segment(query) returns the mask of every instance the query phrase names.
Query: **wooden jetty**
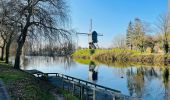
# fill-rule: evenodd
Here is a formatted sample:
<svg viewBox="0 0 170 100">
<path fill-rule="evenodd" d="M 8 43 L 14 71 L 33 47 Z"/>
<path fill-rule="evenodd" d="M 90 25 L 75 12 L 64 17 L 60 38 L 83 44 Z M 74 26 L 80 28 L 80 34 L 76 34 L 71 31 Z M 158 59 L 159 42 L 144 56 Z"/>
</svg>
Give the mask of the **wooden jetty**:
<svg viewBox="0 0 170 100">
<path fill-rule="evenodd" d="M 49 82 L 50 82 L 54 85 L 58 87 L 63 89 L 64 90 L 70 91 L 73 95 L 77 95 L 82 100 L 138 100 L 132 97 L 121 94 L 121 91 L 113 89 L 103 86 L 90 82 L 80 79 L 66 75 L 58 73 L 44 73 L 37 70 L 27 70 L 25 71 L 36 76 L 37 77 L 43 77 L 47 78 Z"/>
</svg>

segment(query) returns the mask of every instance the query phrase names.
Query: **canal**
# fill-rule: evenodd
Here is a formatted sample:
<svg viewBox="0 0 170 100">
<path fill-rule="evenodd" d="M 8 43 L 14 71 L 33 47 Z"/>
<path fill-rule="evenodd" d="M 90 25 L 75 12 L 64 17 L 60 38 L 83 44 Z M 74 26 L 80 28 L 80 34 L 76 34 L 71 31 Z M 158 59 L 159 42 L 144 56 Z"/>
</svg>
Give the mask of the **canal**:
<svg viewBox="0 0 170 100">
<path fill-rule="evenodd" d="M 129 64 L 131 65 L 118 63 L 112 64 L 103 64 L 93 61 L 83 61 L 85 62 L 73 60 L 69 57 L 48 57 L 36 56 L 32 57 L 28 56 L 29 57 L 22 58 L 21 65 L 23 70 L 29 70 L 36 69 L 46 73 L 61 73 L 67 75 L 85 80 L 104 86 L 118 90 L 119 90 L 124 94 L 132 96 L 141 98 L 143 100 L 168 100 L 168 96 L 170 96 L 170 89 L 169 74 L 168 76 L 169 71 L 168 66 L 155 66 L 137 65 Z"/>
</svg>

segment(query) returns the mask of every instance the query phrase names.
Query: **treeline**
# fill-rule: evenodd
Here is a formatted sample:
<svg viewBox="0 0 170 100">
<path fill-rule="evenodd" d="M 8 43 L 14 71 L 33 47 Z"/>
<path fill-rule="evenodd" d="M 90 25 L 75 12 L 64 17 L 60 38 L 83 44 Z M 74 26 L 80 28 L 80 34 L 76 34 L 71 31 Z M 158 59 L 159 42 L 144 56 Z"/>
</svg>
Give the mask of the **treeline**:
<svg viewBox="0 0 170 100">
<path fill-rule="evenodd" d="M 68 56 L 72 54 L 74 51 L 75 53 L 75 48 L 76 48 L 74 44 L 71 42 L 66 42 L 61 45 L 57 45 L 55 46 L 53 45 L 47 44 L 43 46 L 41 45 L 34 47 L 31 46 L 29 51 L 27 51 L 25 55 L 32 56 Z"/>
<path fill-rule="evenodd" d="M 157 22 L 154 24 L 150 24 L 138 18 L 135 18 L 134 21 L 130 21 L 127 28 L 126 36 L 122 37 L 122 36 L 119 38 L 115 38 L 114 43 L 115 41 L 116 46 L 115 47 L 126 49 L 135 50 L 142 52 L 147 52 L 145 51 L 152 53 L 157 53 L 161 52 L 166 54 L 169 53 L 170 50 L 169 49 L 170 35 L 169 37 L 170 31 L 170 18 L 166 15 L 161 15 L 160 17 L 159 15 Z"/>
<path fill-rule="evenodd" d="M 1 60 L 5 60 L 6 63 L 9 63 L 9 55 L 12 43 L 13 44 L 15 44 L 12 49 L 15 49 L 15 52 L 13 52 L 15 56 L 15 61 L 14 68 L 16 69 L 20 69 L 20 57 L 24 50 L 26 50 L 30 49 L 30 45 L 34 45 L 34 42 L 36 45 L 43 41 L 44 42 L 49 43 L 53 43 L 53 44 L 57 43 L 70 41 L 70 37 L 72 33 L 72 31 L 66 29 L 68 25 L 69 19 L 70 21 L 69 14 L 69 6 L 68 6 L 66 1 L 64 0 L 1 0 L 0 3 L 0 40 L 1 56 Z M 26 45 L 28 43 L 29 45 Z"/>
</svg>

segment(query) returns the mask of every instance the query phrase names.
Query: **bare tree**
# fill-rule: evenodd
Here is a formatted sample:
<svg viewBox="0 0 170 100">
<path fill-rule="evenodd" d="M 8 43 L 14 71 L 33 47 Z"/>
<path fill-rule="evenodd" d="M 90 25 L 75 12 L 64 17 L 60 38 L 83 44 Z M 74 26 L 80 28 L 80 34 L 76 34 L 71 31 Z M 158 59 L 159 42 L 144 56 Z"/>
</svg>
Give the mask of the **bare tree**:
<svg viewBox="0 0 170 100">
<path fill-rule="evenodd" d="M 18 30 L 12 27 L 9 27 L 10 29 L 8 33 L 9 34 L 5 34 L 7 35 L 6 42 L 7 40 L 6 46 L 5 55 L 6 55 L 5 59 L 5 63 L 7 63 L 8 65 L 9 61 L 10 49 L 10 48 L 13 41 L 17 38 L 17 34 Z"/>
<path fill-rule="evenodd" d="M 124 49 L 125 49 L 126 45 L 126 37 L 123 33 L 122 35 L 118 34 L 120 35 L 115 36 L 113 40 L 113 47 Z"/>
<path fill-rule="evenodd" d="M 135 46 L 142 52 L 144 52 L 144 45 L 145 39 L 144 41 L 145 37 L 145 33 L 146 34 L 143 23 L 142 22 L 139 18 L 136 18 L 134 24 L 134 32 L 133 41 Z"/>
<path fill-rule="evenodd" d="M 162 37 L 163 41 L 163 46 L 165 53 L 166 54 L 167 54 L 169 50 L 168 38 L 169 34 L 168 36 L 169 32 L 169 20 L 168 15 L 163 15 L 159 16 L 158 20 L 158 24 L 156 26 L 158 27 L 160 35 L 161 33 L 162 35 L 163 39 Z"/>
<path fill-rule="evenodd" d="M 0 7 L 1 10 L 0 11 L 1 16 L 0 17 L 1 21 L 0 19 L 1 34 L 1 38 L 2 38 L 4 42 L 3 43 L 2 49 L 1 60 L 3 60 L 4 52 L 6 53 L 5 62 L 8 63 L 9 61 L 9 52 L 11 44 L 14 39 L 14 36 L 15 38 L 17 31 L 15 30 L 18 30 L 18 27 L 16 27 L 15 22 L 10 20 L 9 21 L 9 17 L 12 16 L 11 13 L 11 12 L 9 8 L 10 5 L 8 4 L 8 0 L 1 0 L 0 3 L 1 6 Z M 6 49 L 5 47 L 6 45 Z"/>
<path fill-rule="evenodd" d="M 10 9 L 10 15 L 8 18 L 11 22 L 15 22 L 20 28 L 19 37 L 18 35 L 17 43 L 18 45 L 16 55 L 14 67 L 15 69 L 19 69 L 20 63 L 20 56 L 22 53 L 22 48 L 25 42 L 27 37 L 34 38 L 32 37 L 37 38 L 42 37 L 50 39 L 52 41 L 62 41 L 62 38 L 70 38 L 67 36 L 71 33 L 63 28 L 66 26 L 66 22 L 69 21 L 68 12 L 69 12 L 68 7 L 66 4 L 65 0 L 9 0 L 8 3 L 9 6 L 11 6 Z"/>
</svg>

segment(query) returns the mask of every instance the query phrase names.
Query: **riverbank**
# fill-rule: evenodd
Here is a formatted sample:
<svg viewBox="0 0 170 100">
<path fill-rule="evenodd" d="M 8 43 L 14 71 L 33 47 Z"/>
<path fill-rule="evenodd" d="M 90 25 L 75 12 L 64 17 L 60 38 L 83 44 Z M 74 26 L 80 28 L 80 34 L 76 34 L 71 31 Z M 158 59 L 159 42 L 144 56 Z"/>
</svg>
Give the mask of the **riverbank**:
<svg viewBox="0 0 170 100">
<path fill-rule="evenodd" d="M 75 52 L 72 56 L 74 57 L 72 58 L 81 59 L 89 59 L 98 61 L 102 63 L 107 62 L 128 62 L 146 64 L 154 64 L 158 65 L 162 64 L 161 65 L 165 63 L 170 64 L 170 55 L 159 54 L 153 53 L 143 53 L 136 51 L 132 50 L 116 49 L 107 50 L 103 50 L 97 49 L 99 50 L 92 50 L 86 49 L 84 50 L 79 50 Z"/>
<path fill-rule="evenodd" d="M 77 100 L 77 98 L 73 96 L 69 93 L 66 91 L 61 90 L 57 88 L 52 85 L 47 81 L 39 79 L 30 74 L 20 70 L 16 70 L 12 68 L 12 65 L 8 65 L 2 62 L 0 62 L 0 78 L 4 83 L 11 98 L 15 100 L 15 99 L 19 100 L 17 99 L 23 100 L 27 99 L 32 100 L 58 100 L 60 98 L 62 100 Z"/>
</svg>

